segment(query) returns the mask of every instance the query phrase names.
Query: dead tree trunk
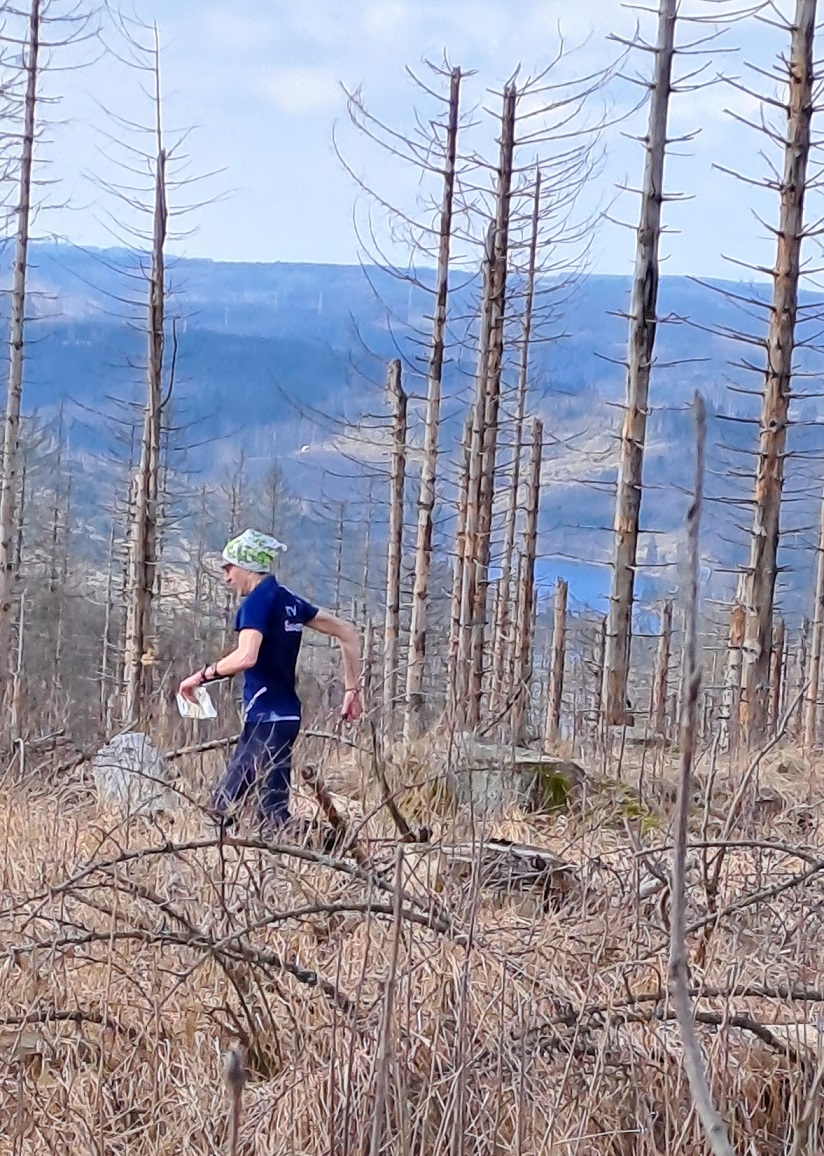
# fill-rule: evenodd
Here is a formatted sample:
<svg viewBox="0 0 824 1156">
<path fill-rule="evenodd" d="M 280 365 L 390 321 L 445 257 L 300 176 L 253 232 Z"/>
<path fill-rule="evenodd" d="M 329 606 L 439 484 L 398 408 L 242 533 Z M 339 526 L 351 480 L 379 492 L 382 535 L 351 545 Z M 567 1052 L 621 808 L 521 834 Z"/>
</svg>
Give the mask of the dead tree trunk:
<svg viewBox="0 0 824 1156">
<path fill-rule="evenodd" d="M 474 407 L 471 407 L 466 420 L 461 446 L 458 506 L 456 526 L 456 535 L 450 610 L 449 658 L 448 713 L 453 720 L 457 720 L 457 708 L 460 701 L 459 688 L 462 682 L 459 669 L 459 652 L 462 636 L 461 613 L 465 560 L 465 545 L 468 510 L 468 497 L 474 417 Z"/>
<path fill-rule="evenodd" d="M 654 735 L 666 735 L 666 714 L 668 691 L 668 681 L 671 647 L 673 612 L 673 603 L 668 599 L 664 604 L 661 617 L 661 631 L 659 638 L 654 677 L 651 716 L 651 730 Z"/>
<path fill-rule="evenodd" d="M 61 673 L 64 639 L 65 641 L 65 612 L 66 592 L 68 588 L 68 575 L 70 551 L 69 529 L 71 513 L 72 491 L 72 474 L 68 479 L 66 490 L 62 548 L 60 550 L 60 567 L 56 577 L 54 590 L 56 605 L 52 607 L 55 618 L 55 639 L 52 682 L 56 691 L 62 690 L 61 681 Z"/>
<path fill-rule="evenodd" d="M 772 647 L 771 681 L 770 694 L 770 719 L 769 723 L 771 731 L 775 730 L 780 720 L 783 695 L 784 677 L 784 657 L 786 637 L 785 623 L 783 618 L 779 618 L 776 623 L 773 636 Z"/>
<path fill-rule="evenodd" d="M 444 174 L 444 188 L 440 220 L 438 260 L 432 338 L 430 351 L 424 437 L 424 454 L 421 472 L 410 632 L 410 644 L 406 688 L 405 737 L 408 742 L 420 733 L 423 710 L 423 682 L 426 652 L 428 587 L 431 562 L 441 396 L 447 312 L 449 267 L 456 166 L 461 71 L 456 67 L 451 73 Z"/>
<path fill-rule="evenodd" d="M 650 377 L 656 332 L 663 179 L 678 0 L 660 0 L 658 34 L 652 89 L 640 220 L 637 235 L 636 261 L 630 309 L 625 412 L 622 427 L 614 525 L 613 567 L 607 639 L 605 705 L 607 724 L 619 725 L 627 721 L 627 691 L 629 678 L 633 607 Z"/>
<path fill-rule="evenodd" d="M 539 420 L 534 420 L 533 427 L 530 460 L 528 470 L 527 494 L 525 516 L 523 567 L 519 584 L 519 598 L 515 638 L 517 678 L 513 711 L 513 735 L 516 742 L 523 741 L 528 709 L 529 693 L 533 667 L 534 637 L 535 567 L 537 548 L 543 438 L 543 423 Z"/>
<path fill-rule="evenodd" d="M 364 621 L 367 617 L 370 598 L 372 550 L 372 536 L 374 516 L 374 498 L 372 482 L 370 481 L 367 504 L 366 521 L 363 552 L 363 564 L 361 584 L 362 589 Z"/>
<path fill-rule="evenodd" d="M 341 614 L 343 610 L 342 602 L 344 534 L 346 503 L 342 501 L 337 504 L 339 509 L 336 537 L 335 566 L 334 601 L 335 614 Z M 330 645 L 334 645 L 334 640 L 330 638 Z"/>
<path fill-rule="evenodd" d="M 680 1032 L 683 1064 L 687 1075 L 693 1105 L 714 1156 L 736 1156 L 728 1140 L 725 1126 L 713 1102 L 700 1045 L 695 1031 L 687 949 L 687 898 L 686 869 L 689 837 L 688 820 L 691 804 L 693 773 L 696 760 L 698 706 L 701 686 L 701 668 L 699 662 L 698 637 L 700 541 L 706 435 L 706 413 L 701 395 L 695 394 L 697 437 L 696 471 L 694 497 L 687 516 L 688 567 L 684 624 L 683 691 L 680 716 L 679 741 L 680 760 L 678 792 L 673 841 L 669 990 Z"/>
<path fill-rule="evenodd" d="M 540 170 L 536 170 L 531 233 L 519 364 L 512 468 L 505 522 L 501 572 L 498 584 L 493 639 L 493 696 L 496 708 L 503 704 L 511 691 L 512 675 L 511 602 L 512 567 L 517 520 L 520 480 L 520 464 L 528 377 L 539 225 L 541 178 Z"/>
<path fill-rule="evenodd" d="M 548 750 L 558 742 L 560 731 L 560 722 L 565 671 L 568 583 L 559 577 L 556 584 L 553 622 L 552 661 L 550 675 L 545 734 L 545 745 Z"/>
<path fill-rule="evenodd" d="M 16 523 L 14 533 L 14 551 L 12 572 L 15 576 L 19 575 L 23 562 L 23 558 L 25 538 L 25 516 L 27 485 L 27 461 L 25 453 L 21 458 L 20 469 L 20 482 L 17 506 Z"/>
<path fill-rule="evenodd" d="M 809 683 L 805 693 L 804 746 L 806 750 L 811 750 L 816 746 L 818 705 L 821 676 L 822 647 L 824 643 L 824 497 L 822 497 L 814 599 L 812 635 L 809 658 Z M 802 670 L 801 685 L 804 685 L 803 660 L 800 664 Z M 806 637 L 806 632 L 802 630 L 802 646 Z"/>
<path fill-rule="evenodd" d="M 25 631 L 26 627 L 25 618 L 25 590 L 20 594 L 18 615 L 17 630 L 16 661 L 12 672 L 11 691 L 11 706 L 9 723 L 10 739 L 13 744 L 19 744 L 23 738 L 25 709 L 24 674 Z"/>
<path fill-rule="evenodd" d="M 158 125 L 158 148 L 155 167 L 155 189 L 151 272 L 149 282 L 147 388 L 139 464 L 134 482 L 133 518 L 131 528 L 125 654 L 125 687 L 124 722 L 141 722 L 145 719 L 151 692 L 152 662 L 153 598 L 156 585 L 158 501 L 161 441 L 165 295 L 165 248 L 168 214 L 166 195 L 166 155 Z"/>
<path fill-rule="evenodd" d="M 811 640 L 812 622 L 808 617 L 804 616 L 801 624 L 794 664 L 795 676 L 793 686 L 794 697 L 797 696 L 797 704 L 794 710 L 792 724 L 792 734 L 795 740 L 803 742 L 804 738 L 806 718 L 808 665 Z"/>
<path fill-rule="evenodd" d="M 743 606 L 735 604 L 731 610 L 728 649 L 728 658 L 726 668 L 723 713 L 727 727 L 726 745 L 731 752 L 738 748 L 740 735 L 741 686 L 743 659 L 742 649 L 745 629 L 745 614 Z"/>
<path fill-rule="evenodd" d="M 814 65 L 813 48 L 817 0 L 797 0 L 792 29 L 788 77 L 787 125 L 783 179 L 780 186 L 780 207 L 776 261 L 773 274 L 773 293 L 767 342 L 767 365 L 762 403 L 749 561 L 746 573 L 744 602 L 746 613 L 743 683 L 743 721 L 748 742 L 759 742 L 767 730 L 773 612 L 780 533 L 780 515 L 791 388 L 801 250 L 813 103 Z"/>
<path fill-rule="evenodd" d="M 18 471 L 20 467 L 20 421 L 23 379 L 27 265 L 37 98 L 40 38 L 41 0 L 31 0 L 27 47 L 23 63 L 27 76 L 20 166 L 19 199 L 16 211 L 17 222 L 11 303 L 8 381 L 0 474 L 0 691 L 9 673 L 12 611 L 16 573 L 15 552 L 16 507 L 18 496 Z"/>
<path fill-rule="evenodd" d="M 102 636 L 102 651 L 99 690 L 100 717 L 102 722 L 108 723 L 108 716 L 110 665 L 110 652 L 112 647 L 111 634 L 112 599 L 115 557 L 116 523 L 113 515 L 110 531 L 105 592 L 105 603 L 104 620 Z"/>
<path fill-rule="evenodd" d="M 516 87 L 511 84 L 505 87 L 496 193 L 496 205 L 489 276 L 488 308 L 485 314 L 486 340 L 482 337 L 481 347 L 483 354 L 479 369 L 476 397 L 476 426 L 478 437 L 473 451 L 478 457 L 476 493 L 470 492 L 469 508 L 478 511 L 472 534 L 467 534 L 471 563 L 471 580 L 463 618 L 469 629 L 469 684 L 467 700 L 467 724 L 472 728 L 480 722 L 482 703 L 488 584 L 497 451 L 498 417 L 500 403 L 508 261 L 510 211 L 515 129 Z"/>
<path fill-rule="evenodd" d="M 374 651 L 374 627 L 371 617 L 366 617 L 364 633 L 364 656 L 362 681 L 364 698 L 367 704 L 371 705 L 373 693 Z"/>
<path fill-rule="evenodd" d="M 595 676 L 593 702 L 593 742 L 596 752 L 600 750 L 604 758 L 606 757 L 605 745 L 606 729 L 604 723 L 604 706 L 603 699 L 605 679 L 608 619 L 606 616 L 600 621 L 594 655 L 595 661 Z"/>
<path fill-rule="evenodd" d="M 477 577 L 477 545 L 479 514 L 480 475 L 482 467 L 481 449 L 485 407 L 483 392 L 483 382 L 487 357 L 492 287 L 492 269 L 494 258 L 494 227 L 491 223 L 487 233 L 482 272 L 483 289 L 481 307 L 480 345 L 479 350 L 475 399 L 471 411 L 470 437 L 465 462 L 465 514 L 462 525 L 462 557 L 460 565 L 460 602 L 456 669 L 455 699 L 458 709 L 455 719 L 465 726 L 469 719 L 467 704 L 471 683 L 470 668 L 472 649 L 473 610 Z"/>
<path fill-rule="evenodd" d="M 403 516 L 408 426 L 407 406 L 408 401 L 402 385 L 401 361 L 395 359 L 388 366 L 387 387 L 392 408 L 392 444 L 390 460 L 390 507 L 387 557 L 386 608 L 384 636 L 384 704 L 388 712 L 396 706 L 398 690 Z"/>
</svg>

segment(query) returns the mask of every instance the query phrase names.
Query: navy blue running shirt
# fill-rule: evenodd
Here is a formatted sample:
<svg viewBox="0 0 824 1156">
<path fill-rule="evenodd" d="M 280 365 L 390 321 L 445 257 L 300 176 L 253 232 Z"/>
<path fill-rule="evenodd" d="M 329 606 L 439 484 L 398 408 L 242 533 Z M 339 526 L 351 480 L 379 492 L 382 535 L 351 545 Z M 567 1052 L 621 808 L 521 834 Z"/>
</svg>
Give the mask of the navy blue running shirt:
<svg viewBox="0 0 824 1156">
<path fill-rule="evenodd" d="M 255 720 L 299 719 L 300 703 L 295 686 L 296 664 L 301 644 L 303 627 L 319 613 L 317 608 L 278 583 L 274 576 L 266 576 L 245 598 L 238 609 L 235 626 L 236 631 L 251 629 L 259 631 L 263 636 L 256 664 L 245 672 L 243 698 L 244 718 Z"/>
</svg>

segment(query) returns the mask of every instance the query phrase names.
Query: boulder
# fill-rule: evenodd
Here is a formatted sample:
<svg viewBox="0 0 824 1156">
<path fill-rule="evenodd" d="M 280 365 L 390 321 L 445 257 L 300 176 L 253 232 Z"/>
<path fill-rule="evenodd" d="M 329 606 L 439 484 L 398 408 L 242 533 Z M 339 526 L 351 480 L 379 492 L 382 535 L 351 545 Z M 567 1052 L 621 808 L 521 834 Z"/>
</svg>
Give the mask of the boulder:
<svg viewBox="0 0 824 1156">
<path fill-rule="evenodd" d="M 172 778 L 166 762 L 145 733 L 131 732 L 115 737 L 94 756 L 91 766 L 99 801 L 117 804 L 128 816 L 137 813 L 152 814 L 176 809 L 177 798 L 168 785 Z"/>
<path fill-rule="evenodd" d="M 584 768 L 578 762 L 542 752 L 504 744 L 484 743 L 469 737 L 460 746 L 452 766 L 451 779 L 457 797 L 483 813 L 496 811 L 508 804 L 516 803 L 534 811 L 550 810 L 568 805 L 571 800 L 580 796 L 587 778 Z"/>
</svg>

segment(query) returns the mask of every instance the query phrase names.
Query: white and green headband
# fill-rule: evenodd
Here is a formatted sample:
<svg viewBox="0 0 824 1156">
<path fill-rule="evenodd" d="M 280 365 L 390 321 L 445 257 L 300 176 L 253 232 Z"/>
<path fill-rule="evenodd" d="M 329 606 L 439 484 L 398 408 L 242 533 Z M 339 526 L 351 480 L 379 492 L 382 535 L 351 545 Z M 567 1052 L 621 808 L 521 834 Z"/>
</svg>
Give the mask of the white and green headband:
<svg viewBox="0 0 824 1156">
<path fill-rule="evenodd" d="M 255 530 L 248 529 L 228 542 L 222 553 L 222 561 L 254 573 L 269 573 L 276 561 L 280 552 L 287 549 L 286 545 L 271 536 Z"/>
</svg>

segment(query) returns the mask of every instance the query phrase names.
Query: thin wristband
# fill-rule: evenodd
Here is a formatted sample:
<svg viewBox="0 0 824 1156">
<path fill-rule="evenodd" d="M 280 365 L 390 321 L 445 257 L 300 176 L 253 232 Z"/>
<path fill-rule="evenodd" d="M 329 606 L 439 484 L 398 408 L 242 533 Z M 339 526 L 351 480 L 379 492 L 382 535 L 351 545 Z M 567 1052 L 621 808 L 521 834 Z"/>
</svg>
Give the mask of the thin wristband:
<svg viewBox="0 0 824 1156">
<path fill-rule="evenodd" d="M 357 687 L 345 687 L 345 693 L 353 692 L 356 693 L 360 693 L 360 688 L 356 686 Z"/>
</svg>

